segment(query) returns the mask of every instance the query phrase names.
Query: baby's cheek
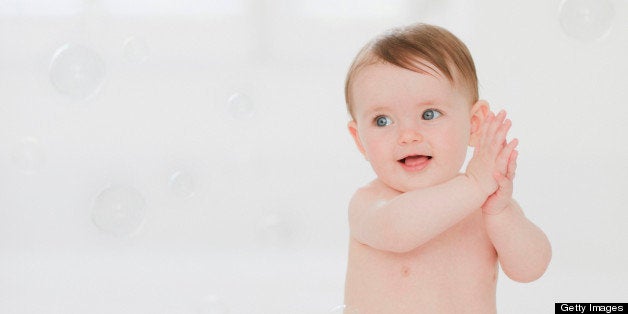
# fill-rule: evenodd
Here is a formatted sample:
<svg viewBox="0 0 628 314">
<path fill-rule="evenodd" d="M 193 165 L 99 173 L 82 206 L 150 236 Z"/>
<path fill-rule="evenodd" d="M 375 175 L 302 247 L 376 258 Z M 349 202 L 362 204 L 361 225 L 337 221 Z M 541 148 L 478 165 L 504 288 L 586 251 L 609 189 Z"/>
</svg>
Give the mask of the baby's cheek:
<svg viewBox="0 0 628 314">
<path fill-rule="evenodd" d="M 469 143 L 470 139 L 470 135 L 464 133 L 459 130 L 448 130 L 448 132 L 443 133 L 442 137 L 440 138 L 440 142 L 446 147 L 448 151 L 458 151 L 463 149 L 465 150 Z"/>
<path fill-rule="evenodd" d="M 453 136 L 448 140 L 443 148 L 445 153 L 443 157 L 447 158 L 451 166 L 457 169 L 458 171 L 457 167 L 461 167 L 465 160 L 467 156 L 467 152 L 469 143 L 469 137 L 457 135 L 458 136 Z"/>
<path fill-rule="evenodd" d="M 368 141 L 365 145 L 367 147 L 365 147 L 371 154 L 376 155 L 381 155 L 382 153 L 383 152 L 387 150 L 385 143 L 387 143 L 385 139 L 378 140 L 380 139 L 375 139 L 377 140 L 372 140 Z"/>
</svg>

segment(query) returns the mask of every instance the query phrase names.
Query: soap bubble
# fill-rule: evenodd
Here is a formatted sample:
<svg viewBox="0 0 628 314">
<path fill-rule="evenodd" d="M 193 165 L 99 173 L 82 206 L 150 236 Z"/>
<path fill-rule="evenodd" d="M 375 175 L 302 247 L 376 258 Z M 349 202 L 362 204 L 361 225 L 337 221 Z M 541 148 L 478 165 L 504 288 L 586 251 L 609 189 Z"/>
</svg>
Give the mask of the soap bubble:
<svg viewBox="0 0 628 314">
<path fill-rule="evenodd" d="M 170 178 L 169 182 L 169 186 L 172 192 L 179 197 L 184 198 L 188 198 L 192 197 L 195 193 L 196 188 L 195 179 L 193 175 L 187 172 L 183 171 L 175 171 Z"/>
<path fill-rule="evenodd" d="M 561 25 L 565 33 L 570 36 L 585 41 L 590 41 L 602 38 L 610 32 L 614 11 L 612 4 L 607 0 L 563 0 L 559 9 L 559 17 Z"/>
<path fill-rule="evenodd" d="M 298 229 L 301 222 L 297 214 L 295 213 L 281 212 L 272 212 L 264 215 L 259 219 L 256 226 L 257 240 L 263 245 L 274 247 L 280 247 L 289 246 L 299 239 Z"/>
<path fill-rule="evenodd" d="M 146 203 L 141 193 L 132 187 L 118 186 L 107 188 L 100 192 L 94 202 L 92 209 L 92 219 L 95 225 L 103 231 L 118 236 L 128 236 L 132 235 L 138 231 L 144 222 L 146 211 Z"/>
<path fill-rule="evenodd" d="M 203 298 L 197 309 L 197 314 L 226 314 L 230 313 L 230 310 L 218 296 L 210 295 Z"/>
<path fill-rule="evenodd" d="M 12 162 L 20 172 L 29 175 L 35 174 L 42 168 L 45 159 L 44 152 L 38 140 L 32 137 L 25 137 L 15 144 L 10 155 Z"/>
<path fill-rule="evenodd" d="M 255 112 L 255 108 L 251 99 L 247 95 L 240 93 L 232 94 L 228 100 L 228 109 L 231 116 L 237 119 L 244 119 L 251 118 Z"/>
<path fill-rule="evenodd" d="M 146 61 L 150 53 L 150 50 L 146 42 L 143 40 L 134 36 L 131 36 L 124 41 L 123 48 L 123 53 L 125 60 L 129 62 L 138 64 Z"/>
<path fill-rule="evenodd" d="M 343 304 L 332 308 L 333 309 L 330 309 L 328 313 L 333 314 L 359 314 L 359 313 L 358 309 Z"/>
<path fill-rule="evenodd" d="M 102 60 L 98 54 L 89 48 L 78 45 L 73 45 L 67 44 L 58 48 L 53 57 L 50 66 L 50 77 L 52 84 L 58 92 L 74 99 L 86 99 L 96 94 L 102 86 L 105 76 L 105 66 Z"/>
</svg>

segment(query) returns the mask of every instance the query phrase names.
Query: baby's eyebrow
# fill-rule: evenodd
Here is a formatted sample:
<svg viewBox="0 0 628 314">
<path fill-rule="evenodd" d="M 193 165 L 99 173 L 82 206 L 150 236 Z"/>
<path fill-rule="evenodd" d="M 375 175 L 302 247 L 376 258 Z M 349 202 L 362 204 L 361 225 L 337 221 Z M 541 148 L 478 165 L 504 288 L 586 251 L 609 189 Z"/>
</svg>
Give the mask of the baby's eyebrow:
<svg viewBox="0 0 628 314">
<path fill-rule="evenodd" d="M 375 107 L 365 111 L 365 116 L 370 116 L 376 113 L 385 112 L 389 111 L 389 108 L 385 106 L 379 106 Z"/>
</svg>

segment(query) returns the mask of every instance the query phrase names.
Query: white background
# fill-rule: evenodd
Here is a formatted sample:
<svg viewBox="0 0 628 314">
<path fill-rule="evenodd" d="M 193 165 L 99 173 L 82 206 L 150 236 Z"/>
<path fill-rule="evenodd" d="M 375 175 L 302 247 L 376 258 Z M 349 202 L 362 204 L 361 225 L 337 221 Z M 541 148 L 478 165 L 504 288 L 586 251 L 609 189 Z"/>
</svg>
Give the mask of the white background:
<svg viewBox="0 0 628 314">
<path fill-rule="evenodd" d="M 628 177 L 626 136 L 628 115 L 628 2 L 617 0 L 542 0 L 521 2 L 489 1 L 257 1 L 77 1 L 54 1 L 0 0 L 0 313 L 337 313 L 342 301 L 348 230 L 345 208 L 354 190 L 374 177 L 370 167 L 355 148 L 348 132 L 343 94 L 345 71 L 364 42 L 391 27 L 423 21 L 447 27 L 468 45 L 478 68 L 481 98 L 489 100 L 495 110 L 506 109 L 514 123 L 511 134 L 521 142 L 515 193 L 527 216 L 545 231 L 553 246 L 553 261 L 543 278 L 531 284 L 518 284 L 501 274 L 498 284 L 499 313 L 551 313 L 555 302 L 627 302 L 628 290 L 628 237 L 625 184 Z M 106 225 L 97 210 L 109 206 L 142 213 L 136 224 L 125 219 Z M 110 187 L 127 192 L 110 203 L 102 201 Z M 114 232 L 128 223 L 133 231 Z"/>
</svg>

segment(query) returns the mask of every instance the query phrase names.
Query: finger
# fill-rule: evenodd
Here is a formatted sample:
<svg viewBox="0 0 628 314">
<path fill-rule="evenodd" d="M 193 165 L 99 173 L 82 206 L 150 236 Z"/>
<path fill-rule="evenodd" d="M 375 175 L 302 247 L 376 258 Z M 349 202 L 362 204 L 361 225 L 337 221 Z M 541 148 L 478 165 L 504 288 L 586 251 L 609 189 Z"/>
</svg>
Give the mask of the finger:
<svg viewBox="0 0 628 314">
<path fill-rule="evenodd" d="M 506 137 L 506 133 L 510 127 L 510 122 L 505 122 L 504 120 L 506 116 L 506 112 L 504 110 L 500 110 L 500 111 L 493 121 L 489 130 L 489 136 L 490 143 L 494 149 L 499 145 Z"/>
<path fill-rule="evenodd" d="M 503 122 L 507 114 L 507 113 L 504 109 L 500 110 L 497 116 L 497 120 L 501 122 Z"/>
<path fill-rule="evenodd" d="M 504 195 L 504 192 L 507 196 L 508 195 L 512 194 L 512 181 L 507 178 L 507 177 L 500 173 L 496 173 L 495 178 L 499 186 L 496 192 L 499 195 Z"/>
<path fill-rule="evenodd" d="M 495 117 L 493 112 L 489 111 L 485 120 L 481 127 L 481 134 L 483 140 L 489 133 L 489 129 Z"/>
<path fill-rule="evenodd" d="M 510 156 L 505 153 L 505 146 L 497 157 L 495 161 L 495 170 L 504 175 L 507 173 L 509 160 L 508 158 Z"/>
<path fill-rule="evenodd" d="M 489 135 L 489 127 L 492 122 L 493 118 L 494 120 L 494 115 L 490 112 L 489 112 L 486 117 L 486 118 L 482 123 L 479 130 L 479 137 L 478 142 L 475 150 L 479 150 L 483 151 L 486 144 L 484 144 L 490 142 L 488 137 Z"/>
<path fill-rule="evenodd" d="M 505 119 L 505 121 L 501 124 L 497 130 L 496 136 L 496 140 L 500 143 L 502 143 L 507 140 L 506 139 L 507 134 L 510 129 L 512 125 L 512 123 L 510 119 Z"/>
<path fill-rule="evenodd" d="M 514 139 L 504 147 L 501 151 L 497 157 L 496 162 L 496 169 L 497 169 L 502 173 L 507 175 L 509 163 L 512 152 L 514 151 L 518 144 L 518 139 Z"/>
<path fill-rule="evenodd" d="M 508 168 L 506 176 L 510 181 L 514 180 L 516 168 L 517 166 L 517 160 L 518 152 L 517 150 L 513 150 L 511 154 L 509 159 Z"/>
<path fill-rule="evenodd" d="M 502 110 L 498 113 L 498 115 L 494 117 L 489 126 L 488 134 L 489 136 L 493 136 L 496 134 L 497 130 L 501 125 L 503 120 L 505 117 L 505 112 L 506 111 Z"/>
</svg>

